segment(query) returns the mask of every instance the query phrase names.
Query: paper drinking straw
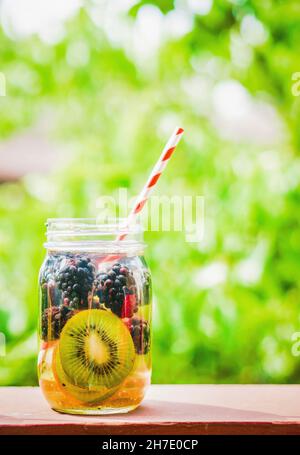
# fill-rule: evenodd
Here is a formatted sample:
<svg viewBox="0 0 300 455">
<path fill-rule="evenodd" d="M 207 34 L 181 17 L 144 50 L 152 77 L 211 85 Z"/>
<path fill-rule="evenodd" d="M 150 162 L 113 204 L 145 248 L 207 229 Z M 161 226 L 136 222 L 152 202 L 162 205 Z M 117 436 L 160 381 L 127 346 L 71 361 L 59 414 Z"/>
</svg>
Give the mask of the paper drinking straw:
<svg viewBox="0 0 300 455">
<path fill-rule="evenodd" d="M 135 204 L 133 208 L 129 214 L 125 224 L 125 227 L 129 226 L 136 217 L 142 210 L 148 200 L 158 181 L 160 177 L 167 165 L 172 155 L 184 132 L 183 128 L 176 128 L 166 144 L 158 160 L 153 168 L 151 173 L 145 185 L 139 195 Z M 123 233 L 118 236 L 116 240 L 119 241 L 123 240 L 127 235 L 129 233 Z"/>
<path fill-rule="evenodd" d="M 154 189 L 160 177 L 167 165 L 172 155 L 184 132 L 183 128 L 176 128 L 171 136 L 167 142 L 158 160 L 153 168 L 151 173 L 145 185 L 139 195 L 122 228 L 127 229 L 134 220 L 142 210 L 148 200 L 150 195 Z M 129 232 L 125 232 L 118 235 L 116 239 L 117 242 L 125 239 Z M 105 257 L 103 262 L 111 261 L 120 256 L 108 255 L 110 256 Z"/>
</svg>

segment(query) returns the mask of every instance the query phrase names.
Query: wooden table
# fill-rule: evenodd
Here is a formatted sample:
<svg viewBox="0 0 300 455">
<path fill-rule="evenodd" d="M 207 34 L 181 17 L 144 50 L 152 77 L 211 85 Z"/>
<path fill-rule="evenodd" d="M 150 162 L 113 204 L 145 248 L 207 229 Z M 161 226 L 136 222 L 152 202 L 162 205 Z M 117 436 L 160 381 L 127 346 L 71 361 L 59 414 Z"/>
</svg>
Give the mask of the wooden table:
<svg viewBox="0 0 300 455">
<path fill-rule="evenodd" d="M 96 417 L 92 416 L 84 417 L 59 414 L 49 409 L 38 388 L 22 387 L 0 388 L 0 434 L 76 434 L 137 435 L 164 434 L 168 435 L 181 434 L 300 434 L 300 386 L 296 385 L 157 385 L 152 385 L 142 406 L 129 414 Z"/>
</svg>

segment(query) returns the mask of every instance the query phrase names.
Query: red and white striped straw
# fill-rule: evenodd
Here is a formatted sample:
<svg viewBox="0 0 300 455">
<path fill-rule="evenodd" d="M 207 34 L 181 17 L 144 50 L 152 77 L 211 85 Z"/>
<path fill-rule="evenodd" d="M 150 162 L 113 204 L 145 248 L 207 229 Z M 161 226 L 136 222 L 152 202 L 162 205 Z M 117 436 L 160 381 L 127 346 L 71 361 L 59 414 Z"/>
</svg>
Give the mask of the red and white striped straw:
<svg viewBox="0 0 300 455">
<path fill-rule="evenodd" d="M 151 173 L 146 183 L 138 197 L 134 206 L 130 212 L 126 221 L 125 228 L 130 225 L 135 218 L 142 210 L 148 200 L 158 181 L 162 173 L 166 167 L 172 155 L 184 132 L 183 128 L 176 128 L 166 144 L 158 160 L 153 168 Z M 119 241 L 125 239 L 128 233 L 126 232 L 119 235 L 116 240 Z"/>
<path fill-rule="evenodd" d="M 184 132 L 183 128 L 176 128 L 166 144 L 148 179 L 146 184 L 140 193 L 122 228 L 126 229 L 132 223 L 134 219 L 142 210 L 148 200 L 150 195 L 154 189 L 156 184 L 168 163 L 174 151 Z M 110 254 L 104 258 L 101 262 L 108 262 L 113 261 L 119 258 L 120 256 Z M 129 232 L 124 232 L 118 235 L 115 241 L 118 242 L 125 239 Z"/>
<path fill-rule="evenodd" d="M 141 211 L 145 205 L 149 197 L 161 175 L 172 155 L 184 132 L 183 128 L 176 128 L 166 144 L 162 152 L 160 157 L 153 168 L 151 173 L 144 187 L 138 197 L 134 206 L 130 212 L 122 228 L 126 229 L 133 222 L 135 218 Z M 120 257 L 117 255 L 108 255 L 100 262 L 109 262 L 117 259 Z M 129 232 L 125 232 L 118 235 L 115 241 L 117 242 L 125 239 Z"/>
</svg>

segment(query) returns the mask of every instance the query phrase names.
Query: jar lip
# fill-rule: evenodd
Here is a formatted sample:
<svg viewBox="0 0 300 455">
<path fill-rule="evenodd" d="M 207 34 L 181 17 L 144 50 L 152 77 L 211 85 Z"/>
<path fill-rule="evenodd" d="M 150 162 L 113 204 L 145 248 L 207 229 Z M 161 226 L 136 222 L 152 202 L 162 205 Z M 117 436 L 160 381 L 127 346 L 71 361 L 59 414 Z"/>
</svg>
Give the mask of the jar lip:
<svg viewBox="0 0 300 455">
<path fill-rule="evenodd" d="M 47 242 L 43 245 L 48 249 L 85 248 L 98 248 L 103 249 L 109 245 L 113 245 L 113 250 L 123 251 L 135 249 L 143 249 L 144 245 L 143 238 L 143 228 L 137 219 L 128 225 L 126 218 L 100 218 L 48 218 L 46 224 L 47 230 L 46 234 L 47 238 Z M 117 240 L 117 236 L 126 234 L 126 237 L 122 240 Z"/>
<path fill-rule="evenodd" d="M 110 218 L 105 218 L 105 220 L 98 218 L 48 218 L 45 224 L 47 227 L 47 233 L 52 232 L 69 230 L 73 230 L 80 231 L 80 230 L 87 231 L 95 230 L 100 232 L 109 233 L 116 233 L 116 235 L 119 233 L 139 233 L 143 232 L 143 228 L 140 223 L 136 220 L 127 225 L 127 218 Z"/>
</svg>

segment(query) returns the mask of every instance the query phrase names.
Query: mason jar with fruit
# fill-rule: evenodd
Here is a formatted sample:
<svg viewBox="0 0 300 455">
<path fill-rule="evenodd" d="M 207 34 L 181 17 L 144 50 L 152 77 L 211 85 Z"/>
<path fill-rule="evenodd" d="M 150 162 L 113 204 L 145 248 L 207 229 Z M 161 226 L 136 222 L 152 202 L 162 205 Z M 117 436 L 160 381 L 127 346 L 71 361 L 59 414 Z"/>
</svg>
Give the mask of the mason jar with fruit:
<svg viewBox="0 0 300 455">
<path fill-rule="evenodd" d="M 43 393 L 52 408 L 61 412 L 77 414 L 103 414 L 127 412 L 137 407 L 142 401 L 151 376 L 151 277 L 143 255 L 144 246 L 140 224 L 125 226 L 121 219 L 100 225 L 95 219 L 50 219 L 47 223 L 47 254 L 41 269 L 39 278 L 40 292 L 40 347 L 38 363 L 39 382 Z M 127 238 L 118 241 L 120 234 Z"/>
</svg>

